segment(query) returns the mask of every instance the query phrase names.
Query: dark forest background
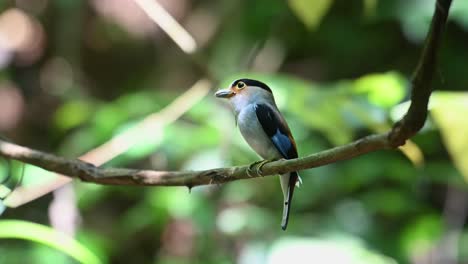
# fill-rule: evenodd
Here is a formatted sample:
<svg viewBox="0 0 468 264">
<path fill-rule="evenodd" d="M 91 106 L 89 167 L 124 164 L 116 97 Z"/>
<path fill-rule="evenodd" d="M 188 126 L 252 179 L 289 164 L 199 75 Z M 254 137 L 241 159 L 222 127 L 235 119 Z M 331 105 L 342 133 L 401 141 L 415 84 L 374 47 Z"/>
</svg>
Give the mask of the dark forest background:
<svg viewBox="0 0 468 264">
<path fill-rule="evenodd" d="M 368 134 L 386 131 L 406 111 L 410 80 L 418 59 L 434 8 L 434 0 L 365 0 L 361 1 L 325 0 L 254 1 L 164 0 L 158 1 L 193 37 L 197 46 L 183 50 L 133 1 L 129 0 L 15 0 L 0 0 L 0 134 L 16 143 L 68 157 L 78 157 L 97 147 L 86 158 L 94 163 L 109 166 L 171 170 L 203 169 L 248 164 L 259 159 L 243 140 L 225 103 L 213 97 L 213 93 L 239 77 L 260 79 L 271 87 L 296 139 L 301 156 L 350 142 Z M 0 159 L 0 180 L 11 174 L 11 178 L 0 186 L 0 221 L 0 263 L 331 263 L 468 263 L 468 123 L 465 118 L 468 113 L 468 1 L 454 0 L 442 47 L 427 124 L 401 151 L 378 151 L 354 159 L 300 172 L 304 183 L 296 192 L 288 231 L 281 231 L 282 197 L 277 177 L 268 177 L 197 188 L 102 186 L 75 181 L 50 194 L 15 208 L 24 199 L 58 181 L 55 175 L 31 166 Z"/>
</svg>

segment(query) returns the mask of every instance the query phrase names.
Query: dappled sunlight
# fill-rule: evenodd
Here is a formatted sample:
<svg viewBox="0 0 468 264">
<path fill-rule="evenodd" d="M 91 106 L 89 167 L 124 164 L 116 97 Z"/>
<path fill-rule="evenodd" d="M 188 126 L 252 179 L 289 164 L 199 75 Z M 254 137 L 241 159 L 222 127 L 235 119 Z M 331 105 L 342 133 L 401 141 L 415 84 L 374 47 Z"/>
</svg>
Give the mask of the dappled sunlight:
<svg viewBox="0 0 468 264">
<path fill-rule="evenodd" d="M 37 61 L 43 54 L 45 47 L 45 35 L 42 27 L 40 23 L 19 9 L 13 8 L 0 13 L 0 51 L 1 57 L 6 57 L 9 52 L 15 54 L 17 63 L 29 65 Z"/>
<path fill-rule="evenodd" d="M 364 155 L 352 152 L 348 160 L 336 161 L 335 152 L 327 156 L 320 152 L 352 143 L 357 152 L 363 145 L 361 139 L 368 135 L 386 133 L 406 114 L 410 105 L 412 78 L 432 16 L 435 1 L 311 1 L 299 0 L 277 1 L 97 0 L 80 1 L 15 0 L 0 2 L 0 149 L 18 155 L 37 155 L 34 149 L 66 158 L 76 158 L 112 172 L 111 179 L 135 186 L 106 185 L 82 182 L 32 165 L 0 158 L 0 262 L 11 263 L 151 263 L 166 264 L 199 263 L 277 264 L 324 263 L 330 264 L 463 263 L 468 261 L 467 193 L 468 177 L 467 75 L 463 73 L 468 63 L 467 34 L 468 1 L 456 0 L 440 46 L 440 62 L 436 65 L 427 121 L 422 129 L 399 149 L 390 150 L 388 144 Z M 243 139 L 227 101 L 218 100 L 214 95 L 217 90 L 227 88 L 238 78 L 253 78 L 268 85 L 296 140 L 299 158 L 316 153 L 334 162 L 301 171 L 302 185 L 295 190 L 288 229 L 281 230 L 282 196 L 277 177 L 262 177 L 234 180 L 216 170 L 176 184 L 181 187 L 140 185 L 154 183 L 163 178 L 171 184 L 181 176 L 165 172 L 184 171 L 180 179 L 187 179 L 187 172 L 218 168 L 234 171 L 260 159 Z M 117 173 L 112 168 L 128 168 L 152 172 L 152 183 L 135 174 L 128 177 Z"/>
<path fill-rule="evenodd" d="M 393 259 L 375 252 L 367 248 L 360 239 L 351 237 L 339 237 L 327 239 L 288 238 L 281 239 L 274 243 L 268 255 L 265 263 L 272 264 L 276 264 L 292 262 L 300 264 L 304 264 L 313 262 L 319 264 L 324 263 L 357 264 L 396 264 L 397 262 Z"/>
</svg>

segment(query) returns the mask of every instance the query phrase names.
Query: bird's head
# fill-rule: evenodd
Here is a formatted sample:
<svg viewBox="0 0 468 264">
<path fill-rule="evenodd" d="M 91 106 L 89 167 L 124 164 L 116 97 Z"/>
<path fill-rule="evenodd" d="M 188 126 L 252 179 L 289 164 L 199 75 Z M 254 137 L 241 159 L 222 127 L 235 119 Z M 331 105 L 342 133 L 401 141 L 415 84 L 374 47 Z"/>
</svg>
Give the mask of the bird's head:
<svg viewBox="0 0 468 264">
<path fill-rule="evenodd" d="M 273 100 L 272 90 L 264 83 L 256 80 L 243 78 L 236 80 L 231 84 L 229 88 L 220 90 L 215 93 L 215 97 L 229 99 L 232 103 L 236 105 L 246 103 L 256 102 L 266 100 Z"/>
</svg>

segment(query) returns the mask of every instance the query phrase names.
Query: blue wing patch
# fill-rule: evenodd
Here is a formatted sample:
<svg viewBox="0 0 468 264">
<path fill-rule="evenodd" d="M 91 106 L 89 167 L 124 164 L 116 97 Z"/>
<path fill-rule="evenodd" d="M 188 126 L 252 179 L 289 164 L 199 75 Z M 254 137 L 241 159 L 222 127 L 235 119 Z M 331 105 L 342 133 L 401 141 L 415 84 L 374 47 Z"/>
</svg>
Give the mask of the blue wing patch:
<svg viewBox="0 0 468 264">
<path fill-rule="evenodd" d="M 271 139 L 278 150 L 279 150 L 283 157 L 287 158 L 288 156 L 287 151 L 292 148 L 292 144 L 290 140 L 286 135 L 282 134 L 280 130 L 278 128 L 276 132 L 271 138 Z"/>
<path fill-rule="evenodd" d="M 294 143 L 289 129 L 285 123 L 281 121 L 280 117 L 278 117 L 269 105 L 263 104 L 257 104 L 255 108 L 256 114 L 259 121 L 262 127 L 265 132 L 282 156 L 286 159 L 290 159 L 297 158 L 298 156 L 295 144 Z"/>
</svg>

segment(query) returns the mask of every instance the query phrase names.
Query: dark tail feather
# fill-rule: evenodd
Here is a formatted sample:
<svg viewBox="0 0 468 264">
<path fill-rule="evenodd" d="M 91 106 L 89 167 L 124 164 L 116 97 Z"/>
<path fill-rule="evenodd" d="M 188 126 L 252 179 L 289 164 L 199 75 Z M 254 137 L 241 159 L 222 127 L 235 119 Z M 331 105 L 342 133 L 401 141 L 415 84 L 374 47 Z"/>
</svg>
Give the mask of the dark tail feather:
<svg viewBox="0 0 468 264">
<path fill-rule="evenodd" d="M 286 230 L 288 223 L 290 210 L 292 202 L 293 195 L 295 186 L 298 179 L 298 175 L 297 172 L 292 172 L 291 171 L 289 180 L 288 189 L 287 200 L 284 201 L 283 213 L 282 222 L 281 224 L 282 230 Z"/>
</svg>

